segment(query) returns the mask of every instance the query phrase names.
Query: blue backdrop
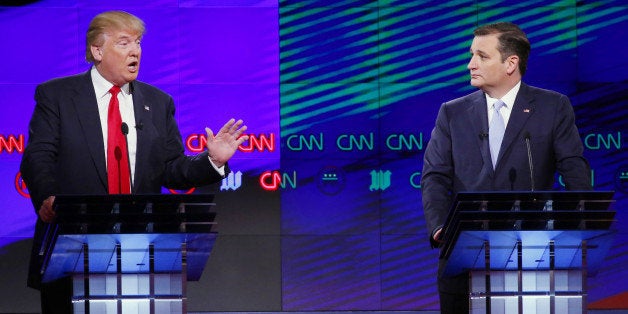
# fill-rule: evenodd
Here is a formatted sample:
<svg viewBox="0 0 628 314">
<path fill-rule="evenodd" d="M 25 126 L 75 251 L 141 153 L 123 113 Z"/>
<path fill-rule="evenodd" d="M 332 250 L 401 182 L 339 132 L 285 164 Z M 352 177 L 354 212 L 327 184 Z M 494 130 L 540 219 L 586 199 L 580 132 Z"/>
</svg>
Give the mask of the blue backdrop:
<svg viewBox="0 0 628 314">
<path fill-rule="evenodd" d="M 19 162 L 26 142 L 35 86 L 49 79 L 89 70 L 84 58 L 85 34 L 90 19 L 102 10 L 123 9 L 143 19 L 147 25 L 139 80 L 154 84 L 174 96 L 182 136 L 190 154 L 202 149 L 204 127 L 217 128 L 232 116 L 246 120 L 252 139 L 242 145 L 231 164 L 234 174 L 219 186 L 199 190 L 218 193 L 219 210 L 218 221 L 219 240 L 204 274 L 205 279 L 190 288 L 191 310 L 274 311 L 327 310 L 410 310 L 438 308 L 435 278 L 438 251 L 430 250 L 421 207 L 420 182 L 423 155 L 440 103 L 473 92 L 466 67 L 473 30 L 479 24 L 503 20 L 517 23 L 526 31 L 533 46 L 525 83 L 561 92 L 570 96 L 591 168 L 595 190 L 616 190 L 617 232 L 603 268 L 589 279 L 589 303 L 599 307 L 628 293 L 627 227 L 628 157 L 623 139 L 628 128 L 624 120 L 628 115 L 628 71 L 627 54 L 628 4 L 624 1 L 529 0 L 525 1 L 495 0 L 421 1 L 367 0 L 303 1 L 206 0 L 108 1 L 51 0 L 43 1 L 9 1 L 0 7 L 0 100 L 0 274 L 23 271 L 12 262 L 16 253 L 25 261 L 28 246 L 18 246 L 31 238 L 35 215 L 19 173 Z M 6 297 L 0 303 L 0 312 L 33 308 Z M 33 293 L 18 284 L 12 294 Z M 163 191 L 172 194 L 192 191 Z"/>
</svg>

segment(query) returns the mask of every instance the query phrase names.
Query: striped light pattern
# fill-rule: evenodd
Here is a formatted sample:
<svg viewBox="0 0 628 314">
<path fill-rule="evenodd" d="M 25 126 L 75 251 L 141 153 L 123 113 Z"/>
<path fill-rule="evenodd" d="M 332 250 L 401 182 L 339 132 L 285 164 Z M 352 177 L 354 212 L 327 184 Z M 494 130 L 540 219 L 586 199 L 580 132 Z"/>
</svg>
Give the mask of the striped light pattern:
<svg viewBox="0 0 628 314">
<path fill-rule="evenodd" d="M 572 97 L 577 113 L 594 114 L 597 100 L 583 100 L 582 82 L 609 83 L 626 78 L 626 62 L 620 63 L 624 72 L 606 68 L 600 60 L 599 73 L 582 56 L 595 49 L 606 29 L 625 32 L 628 22 L 628 8 L 623 1 L 527 0 L 396 1 L 392 0 L 289 1 L 280 1 L 280 92 L 281 136 L 322 134 L 325 138 L 325 151 L 282 151 L 282 167 L 292 165 L 304 174 L 299 192 L 286 193 L 282 198 L 282 234 L 283 310 L 406 310 L 438 308 L 435 280 L 437 252 L 430 250 L 420 205 L 420 190 L 410 186 L 407 178 L 421 169 L 421 149 L 404 153 L 387 151 L 382 144 L 391 133 L 424 133 L 426 144 L 440 103 L 471 92 L 467 66 L 473 29 L 478 25 L 498 21 L 513 21 L 525 30 L 533 46 L 525 81 L 529 84 L 557 90 Z M 328 196 L 316 189 L 317 169 L 329 164 L 345 171 L 346 183 L 340 195 Z M 374 134 L 377 148 L 347 151 L 339 148 L 338 135 Z M 610 106 L 624 111 L 626 98 L 624 89 L 616 85 L 586 91 L 586 95 L 611 95 Z M 392 173 L 391 187 L 385 190 L 369 190 L 369 172 L 375 169 L 389 169 Z M 611 115 L 604 115 L 598 120 L 588 117 L 584 128 L 595 129 L 601 126 L 622 128 L 621 119 L 609 121 Z M 617 246 L 613 262 L 619 263 L 628 250 L 625 246 Z M 608 172 L 600 184 L 611 189 L 614 175 Z M 612 157 L 614 161 L 626 155 L 617 153 Z"/>
</svg>

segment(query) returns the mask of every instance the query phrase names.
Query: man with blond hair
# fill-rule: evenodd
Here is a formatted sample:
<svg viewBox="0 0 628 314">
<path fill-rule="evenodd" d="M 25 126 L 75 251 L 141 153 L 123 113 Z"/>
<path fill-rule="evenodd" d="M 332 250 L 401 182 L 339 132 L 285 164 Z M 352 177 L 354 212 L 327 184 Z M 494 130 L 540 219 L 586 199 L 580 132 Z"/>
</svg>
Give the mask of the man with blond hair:
<svg viewBox="0 0 628 314">
<path fill-rule="evenodd" d="M 242 135 L 246 128 L 241 120 L 231 119 L 215 134 L 207 127 L 207 150 L 195 156 L 186 156 L 174 113 L 175 109 L 172 97 L 155 87 L 137 80 L 141 58 L 141 41 L 145 31 L 144 21 L 124 11 L 109 11 L 97 15 L 90 23 L 87 33 L 86 58 L 93 66 L 86 72 L 72 76 L 54 79 L 37 86 L 35 94 L 36 105 L 29 126 L 29 140 L 22 159 L 21 173 L 28 187 L 37 217 L 28 281 L 28 286 L 41 290 L 42 313 L 72 313 L 71 294 L 71 280 L 65 278 L 49 283 L 42 283 L 40 275 L 42 260 L 38 253 L 46 226 L 56 218 L 53 206 L 55 195 L 68 194 L 81 195 L 128 194 L 158 194 L 162 188 L 183 189 L 219 182 L 229 171 L 227 163 L 238 147 L 248 136 Z"/>
</svg>

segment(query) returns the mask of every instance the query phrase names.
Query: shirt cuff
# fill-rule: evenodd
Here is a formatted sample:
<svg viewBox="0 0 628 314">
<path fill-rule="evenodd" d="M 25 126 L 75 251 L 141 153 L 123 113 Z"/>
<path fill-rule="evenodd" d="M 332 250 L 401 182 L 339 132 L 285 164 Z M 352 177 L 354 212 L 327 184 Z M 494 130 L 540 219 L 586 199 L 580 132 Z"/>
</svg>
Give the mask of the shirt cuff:
<svg viewBox="0 0 628 314">
<path fill-rule="evenodd" d="M 216 165 L 214 163 L 208 155 L 208 158 L 213 168 L 219 173 L 221 177 L 224 177 L 225 175 L 225 166 L 219 167 Z"/>
</svg>

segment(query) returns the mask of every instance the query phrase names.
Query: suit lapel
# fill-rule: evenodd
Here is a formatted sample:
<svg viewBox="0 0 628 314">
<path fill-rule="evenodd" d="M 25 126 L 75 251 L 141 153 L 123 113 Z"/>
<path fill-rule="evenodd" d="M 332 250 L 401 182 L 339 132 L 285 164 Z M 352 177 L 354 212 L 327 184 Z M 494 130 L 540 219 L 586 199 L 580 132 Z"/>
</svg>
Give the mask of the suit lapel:
<svg viewBox="0 0 628 314">
<path fill-rule="evenodd" d="M 504 138 L 500 150 L 499 158 L 497 162 L 498 166 L 503 155 L 512 148 L 513 145 L 529 117 L 534 113 L 535 109 L 534 97 L 529 92 L 528 86 L 522 82 L 514 103 L 504 136 Z"/>
<path fill-rule="evenodd" d="M 71 100 L 74 106 L 78 116 L 78 120 L 82 130 L 93 162 L 103 186 L 107 188 L 107 176 L 103 137 L 96 97 L 91 78 L 90 71 L 86 71 L 79 84 L 75 87 L 75 94 L 71 96 Z"/>
<path fill-rule="evenodd" d="M 477 137 L 478 147 L 480 147 L 480 151 L 484 165 L 490 165 L 492 170 L 492 164 L 488 142 L 488 119 L 486 109 L 486 99 L 483 92 L 477 91 L 472 98 L 472 103 L 468 110 L 469 115 L 468 116 L 470 120 L 472 128 L 471 132 L 478 135 Z"/>
<path fill-rule="evenodd" d="M 146 103 L 141 89 L 136 82 L 131 83 L 135 120 L 136 126 L 137 140 L 134 183 L 132 187 L 136 190 L 132 192 L 137 192 L 137 188 L 141 186 L 142 180 L 145 176 L 145 173 L 148 169 L 137 166 L 139 165 L 147 165 L 149 161 L 150 144 L 151 140 L 148 140 L 149 133 L 147 129 L 149 126 L 150 121 L 152 121 L 151 117 L 150 104 Z"/>
</svg>

